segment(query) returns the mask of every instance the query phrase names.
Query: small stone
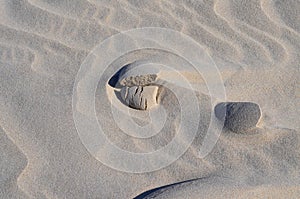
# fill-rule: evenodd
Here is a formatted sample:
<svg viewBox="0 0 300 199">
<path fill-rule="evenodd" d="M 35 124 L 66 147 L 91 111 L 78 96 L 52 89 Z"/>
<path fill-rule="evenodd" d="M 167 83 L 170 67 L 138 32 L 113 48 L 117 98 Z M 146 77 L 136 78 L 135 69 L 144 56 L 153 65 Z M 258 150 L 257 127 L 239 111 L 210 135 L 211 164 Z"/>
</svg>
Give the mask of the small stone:
<svg viewBox="0 0 300 199">
<path fill-rule="evenodd" d="M 229 130 L 230 130 L 236 133 L 242 133 L 253 128 L 255 128 L 261 116 L 261 113 L 259 105 L 255 103 L 249 102 L 223 102 L 225 103 L 220 103 L 214 108 L 216 117 L 220 120 L 224 120 L 224 127 Z"/>
</svg>

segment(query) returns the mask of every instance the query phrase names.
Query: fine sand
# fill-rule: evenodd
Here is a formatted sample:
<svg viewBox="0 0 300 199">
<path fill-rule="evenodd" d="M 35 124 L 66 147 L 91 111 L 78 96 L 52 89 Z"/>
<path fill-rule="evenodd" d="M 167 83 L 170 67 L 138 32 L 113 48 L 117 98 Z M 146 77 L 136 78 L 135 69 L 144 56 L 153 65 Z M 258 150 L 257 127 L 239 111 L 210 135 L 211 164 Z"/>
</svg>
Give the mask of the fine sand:
<svg viewBox="0 0 300 199">
<path fill-rule="evenodd" d="M 153 0 L 0 0 L 0 198 L 70 199 L 122 198 L 300 198 L 300 5 L 299 0 Z M 72 97 L 74 89 L 82 89 L 80 84 L 74 88 L 77 73 L 91 51 L 106 38 L 119 32 L 142 27 L 154 27 L 169 28 L 184 33 L 199 43 L 216 64 L 223 79 L 227 102 L 251 102 L 257 110 L 251 110 L 245 106 L 232 115 L 247 115 L 244 119 L 230 118 L 230 127 L 223 129 L 216 144 L 207 156 L 200 158 L 199 152 L 208 129 L 214 106 L 205 83 L 205 78 L 214 78 L 214 72 L 205 77 L 198 76 L 180 57 L 161 50 L 149 49 L 132 52 L 113 61 L 98 82 L 95 97 L 95 110 L 98 121 L 110 142 L 121 149 L 135 153 L 146 153 L 165 147 L 180 130 L 182 108 L 192 111 L 186 118 L 188 122 L 183 128 L 192 128 L 193 120 L 197 119 L 198 128 L 193 128 L 196 132 L 195 137 L 184 153 L 173 163 L 156 171 L 132 173 L 116 170 L 98 161 L 81 141 L 73 117 L 74 109 L 80 113 L 88 112 L 92 107 L 73 104 Z M 172 72 L 157 77 L 169 77 L 172 81 L 169 89 L 153 86 L 145 90 L 125 90 L 124 98 L 128 103 L 121 103 L 120 97 L 116 94 L 119 88 L 113 88 L 108 82 L 121 66 L 143 60 L 153 60 L 164 63 L 172 67 L 183 67 L 179 72 L 195 86 L 193 91 L 182 84 Z M 122 124 L 124 129 L 131 128 L 127 121 L 130 114 L 136 124 L 143 125 L 150 121 L 147 109 L 164 106 L 166 116 L 160 132 L 150 137 L 137 138 L 123 132 L 118 125 Z M 110 108 L 121 109 L 127 105 L 133 106 L 124 116 L 114 119 Z M 108 151 L 104 148 L 97 155 L 118 161 L 118 157 L 108 157 Z M 197 98 L 199 114 L 192 114 L 195 108 L 191 101 L 193 95 Z M 106 50 L 123 48 L 110 43 Z M 185 145 L 187 138 L 183 137 L 177 146 Z M 156 118 L 152 122 L 157 124 L 163 120 Z M 138 168 L 149 165 L 128 165 Z M 139 96 L 130 101 L 137 91 Z M 181 108 L 180 99 L 185 105 Z"/>
</svg>

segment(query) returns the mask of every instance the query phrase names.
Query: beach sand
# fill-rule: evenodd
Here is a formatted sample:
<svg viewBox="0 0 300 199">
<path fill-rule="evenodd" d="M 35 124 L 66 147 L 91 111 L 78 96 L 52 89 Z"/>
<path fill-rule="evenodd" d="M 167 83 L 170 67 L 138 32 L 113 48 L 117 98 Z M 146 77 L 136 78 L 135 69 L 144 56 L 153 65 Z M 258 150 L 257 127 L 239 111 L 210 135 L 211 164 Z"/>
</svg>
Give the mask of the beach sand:
<svg viewBox="0 0 300 199">
<path fill-rule="evenodd" d="M 299 198 L 300 192 L 300 2 L 296 0 L 241 0 L 168 0 L 164 1 L 128 0 L 1 0 L 0 5 L 0 182 L 0 198 L 31 198 L 44 199 L 73 198 L 258 198 Z M 119 32 L 141 27 L 157 27 L 173 29 L 187 35 L 202 46 L 217 66 L 223 79 L 227 102 L 251 102 L 259 105 L 261 116 L 256 126 L 246 132 L 234 132 L 224 129 L 212 151 L 203 158 L 199 158 L 198 153 L 209 124 L 213 106 L 202 78 L 195 77 L 195 85 L 204 90 L 194 91 L 199 104 L 199 127 L 195 138 L 184 154 L 170 165 L 152 172 L 133 173 L 116 170 L 97 160 L 87 149 L 80 138 L 73 119 L 72 98 L 76 76 L 82 64 L 92 50 L 105 39 Z M 166 110 L 167 118 L 160 133 L 150 138 L 139 139 L 123 133 L 116 123 L 110 113 L 109 99 L 115 93 L 102 93 L 100 88 L 105 88 L 109 77 L 122 65 L 149 58 L 168 63 L 181 64 L 180 59 L 172 55 L 166 59 L 166 52 L 149 50 L 144 52 L 133 52 L 114 61 L 99 82 L 95 96 L 95 109 L 98 120 L 109 140 L 123 150 L 140 153 L 156 150 L 167 145 L 178 132 L 181 114 L 179 101 L 171 90 L 163 89 L 160 94 L 161 98 L 159 102 Z M 189 103 L 191 91 L 187 88 L 174 86 L 185 102 Z M 139 113 L 132 111 L 136 122 L 141 123 L 148 119 L 139 120 Z M 196 115 L 190 114 L 187 120 L 192 122 Z M 98 153 L 103 156 L 108 155 L 105 150 Z M 90 107 L 74 107 L 79 110 Z M 194 109 L 191 105 L 183 108 Z M 110 45 L 106 48 L 119 47 Z"/>
</svg>

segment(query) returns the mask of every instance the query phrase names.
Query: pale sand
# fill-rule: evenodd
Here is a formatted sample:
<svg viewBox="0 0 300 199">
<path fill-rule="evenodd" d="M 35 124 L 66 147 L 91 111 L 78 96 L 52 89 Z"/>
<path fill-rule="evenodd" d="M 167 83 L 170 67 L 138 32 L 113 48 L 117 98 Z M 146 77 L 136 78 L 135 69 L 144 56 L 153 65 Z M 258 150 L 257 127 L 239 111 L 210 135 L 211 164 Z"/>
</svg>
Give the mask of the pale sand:
<svg viewBox="0 0 300 199">
<path fill-rule="evenodd" d="M 299 198 L 300 192 L 300 80 L 300 3 L 296 0 L 268 0 L 248 1 L 212 0 L 190 1 L 176 0 L 160 1 L 132 0 L 128 1 L 90 0 L 2 0 L 0 4 L 0 148 L 0 198 L 133 198 L 148 190 L 180 182 L 151 193 L 159 198 Z M 206 92 L 196 94 L 200 103 L 200 129 L 193 143 L 184 155 L 168 167 L 151 173 L 135 174 L 120 172 L 105 166 L 91 155 L 82 144 L 77 133 L 72 116 L 72 93 L 75 77 L 81 64 L 91 50 L 104 39 L 118 32 L 133 28 L 152 26 L 170 28 L 185 33 L 204 46 L 219 68 L 223 77 L 228 101 L 247 101 L 256 103 L 261 107 L 262 115 L 257 127 L 248 133 L 236 133 L 224 131 L 212 152 L 202 160 L 197 155 L 208 126 L 211 110 L 210 100 Z M 110 107 L 100 105 L 108 100 L 103 95 L 96 93 L 96 109 L 97 115 L 109 139 L 119 147 L 132 152 L 145 152 L 157 149 L 167 144 L 175 135 L 179 119 L 178 103 L 175 97 L 167 89 L 161 102 L 171 114 L 160 134 L 147 139 L 136 139 L 121 133 L 109 114 Z M 111 68 L 147 57 L 147 53 L 143 54 L 136 53 L 115 62 Z M 158 60 L 163 59 L 164 53 L 149 53 Z M 106 82 L 100 79 L 99 86 L 103 86 Z M 179 92 L 186 93 L 185 88 L 179 88 Z M 191 179 L 199 179 L 191 182 L 180 183 Z M 117 71 L 107 71 L 112 74 Z"/>
</svg>

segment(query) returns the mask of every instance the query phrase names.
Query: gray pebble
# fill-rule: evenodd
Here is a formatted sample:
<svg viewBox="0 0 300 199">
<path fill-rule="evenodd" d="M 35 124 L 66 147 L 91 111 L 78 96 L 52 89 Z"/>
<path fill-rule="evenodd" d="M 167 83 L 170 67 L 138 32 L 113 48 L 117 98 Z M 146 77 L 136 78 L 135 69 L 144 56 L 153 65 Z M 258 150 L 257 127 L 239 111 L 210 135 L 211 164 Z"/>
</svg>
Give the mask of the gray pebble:
<svg viewBox="0 0 300 199">
<path fill-rule="evenodd" d="M 236 133 L 242 133 L 253 128 L 255 128 L 261 116 L 261 113 L 259 105 L 255 103 L 249 102 L 223 102 L 225 103 L 220 103 L 216 105 L 215 109 L 214 109 L 216 117 L 220 120 L 224 120 L 224 127 L 227 129 L 232 131 Z"/>
</svg>

